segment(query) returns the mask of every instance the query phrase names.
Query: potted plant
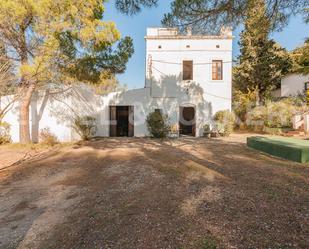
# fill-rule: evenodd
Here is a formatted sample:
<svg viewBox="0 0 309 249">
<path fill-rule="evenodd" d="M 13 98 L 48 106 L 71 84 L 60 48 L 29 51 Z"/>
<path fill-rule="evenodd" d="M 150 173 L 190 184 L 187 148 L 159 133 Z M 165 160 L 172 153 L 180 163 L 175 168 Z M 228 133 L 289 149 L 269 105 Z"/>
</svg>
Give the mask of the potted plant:
<svg viewBox="0 0 309 249">
<path fill-rule="evenodd" d="M 170 126 L 170 137 L 178 137 L 179 135 L 179 133 L 178 124 L 174 124 Z"/>
<path fill-rule="evenodd" d="M 219 138 L 219 130 L 217 125 L 215 125 L 211 132 L 211 137 L 217 138 L 218 136 Z"/>
<path fill-rule="evenodd" d="M 203 127 L 203 136 L 207 138 L 211 138 L 211 132 L 210 125 L 209 124 L 205 124 Z"/>
<path fill-rule="evenodd" d="M 225 128 L 224 124 L 220 123 L 218 123 L 217 126 L 217 131 L 220 136 L 225 136 Z"/>
</svg>

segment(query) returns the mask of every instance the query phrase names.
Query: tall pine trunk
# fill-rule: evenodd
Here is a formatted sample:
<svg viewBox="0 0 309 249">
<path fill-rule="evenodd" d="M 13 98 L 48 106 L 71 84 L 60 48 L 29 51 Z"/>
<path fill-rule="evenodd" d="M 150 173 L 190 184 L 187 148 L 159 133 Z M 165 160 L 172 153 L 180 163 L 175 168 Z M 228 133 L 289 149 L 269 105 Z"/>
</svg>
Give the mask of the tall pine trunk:
<svg viewBox="0 0 309 249">
<path fill-rule="evenodd" d="M 31 118 L 32 116 L 31 125 L 31 139 L 33 143 L 38 143 L 39 141 L 39 132 L 40 128 L 39 127 L 40 121 L 44 112 L 46 106 L 49 99 L 49 89 L 47 89 L 46 91 L 45 89 L 45 94 L 42 100 L 41 106 L 40 107 L 38 111 L 39 94 L 37 92 L 33 94 L 33 96 L 32 100 L 30 104 L 31 110 Z"/>
<path fill-rule="evenodd" d="M 26 144 L 31 142 L 30 131 L 29 112 L 31 100 L 33 94 L 35 90 L 35 82 L 31 81 L 25 77 L 27 75 L 21 75 L 21 79 L 20 86 L 23 92 L 23 94 L 21 98 L 19 118 L 19 142 L 23 144 Z M 20 51 L 21 65 L 28 65 L 28 52 L 26 38 L 26 30 L 27 26 L 23 25 L 20 28 L 20 48 L 19 46 Z"/>
<path fill-rule="evenodd" d="M 20 125 L 20 129 L 19 133 L 20 137 L 20 143 L 24 144 L 29 143 L 31 142 L 30 135 L 30 127 L 29 112 L 31 100 L 32 95 L 35 89 L 35 84 L 32 83 L 27 86 L 23 97 L 22 98 L 20 108 L 20 119 L 19 121 Z"/>
</svg>

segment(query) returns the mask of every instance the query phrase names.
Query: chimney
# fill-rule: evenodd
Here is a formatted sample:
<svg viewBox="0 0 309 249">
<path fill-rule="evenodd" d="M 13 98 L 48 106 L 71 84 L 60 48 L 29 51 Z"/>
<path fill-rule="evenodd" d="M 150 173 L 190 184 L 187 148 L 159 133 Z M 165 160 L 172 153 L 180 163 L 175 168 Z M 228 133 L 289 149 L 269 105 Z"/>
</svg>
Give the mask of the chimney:
<svg viewBox="0 0 309 249">
<path fill-rule="evenodd" d="M 189 25 L 186 30 L 187 32 L 187 36 L 192 36 L 192 29 Z"/>
<path fill-rule="evenodd" d="M 220 33 L 221 36 L 226 37 L 232 36 L 232 28 L 230 27 L 225 27 L 225 26 L 221 28 Z"/>
</svg>

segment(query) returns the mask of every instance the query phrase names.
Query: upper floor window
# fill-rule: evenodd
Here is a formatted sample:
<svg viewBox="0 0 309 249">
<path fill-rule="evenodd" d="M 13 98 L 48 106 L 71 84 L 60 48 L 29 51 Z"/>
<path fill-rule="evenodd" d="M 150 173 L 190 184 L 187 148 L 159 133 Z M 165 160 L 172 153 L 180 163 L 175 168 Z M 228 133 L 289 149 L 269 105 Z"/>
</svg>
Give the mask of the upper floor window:
<svg viewBox="0 0 309 249">
<path fill-rule="evenodd" d="M 193 80 L 193 61 L 183 61 L 183 80 Z"/>
<path fill-rule="evenodd" d="M 212 63 L 212 80 L 222 80 L 223 78 L 223 65 L 222 60 L 213 60 Z"/>
</svg>

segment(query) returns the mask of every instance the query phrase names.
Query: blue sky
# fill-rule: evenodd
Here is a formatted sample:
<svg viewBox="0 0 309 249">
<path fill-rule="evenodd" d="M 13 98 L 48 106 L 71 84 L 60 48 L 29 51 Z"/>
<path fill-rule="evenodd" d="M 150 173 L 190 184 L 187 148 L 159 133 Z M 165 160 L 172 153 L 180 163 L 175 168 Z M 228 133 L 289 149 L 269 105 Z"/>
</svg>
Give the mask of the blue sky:
<svg viewBox="0 0 309 249">
<path fill-rule="evenodd" d="M 106 4 L 105 20 L 111 20 L 115 22 L 123 37 L 124 36 L 129 36 L 133 38 L 135 52 L 129 62 L 125 73 L 117 76 L 121 84 L 126 84 L 129 89 L 144 87 L 145 69 L 145 44 L 144 35 L 145 37 L 147 27 L 156 27 L 160 26 L 163 15 L 169 11 L 171 0 L 159 1 L 159 5 L 157 8 L 145 9 L 135 16 L 129 17 L 119 13 L 114 7 L 113 0 Z M 290 50 L 302 44 L 305 38 L 309 36 L 309 25 L 304 24 L 302 17 L 292 17 L 288 26 L 281 32 L 272 34 L 273 38 L 284 47 Z M 233 31 L 235 38 L 233 44 L 233 55 L 235 59 L 239 53 L 238 42 L 240 29 Z"/>
</svg>

